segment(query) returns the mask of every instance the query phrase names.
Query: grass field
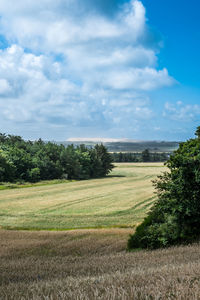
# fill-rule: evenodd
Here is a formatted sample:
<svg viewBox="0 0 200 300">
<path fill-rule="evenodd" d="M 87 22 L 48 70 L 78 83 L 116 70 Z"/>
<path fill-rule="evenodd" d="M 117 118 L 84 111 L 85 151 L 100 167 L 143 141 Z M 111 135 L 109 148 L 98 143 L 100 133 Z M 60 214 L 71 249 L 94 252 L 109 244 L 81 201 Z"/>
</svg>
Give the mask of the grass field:
<svg viewBox="0 0 200 300">
<path fill-rule="evenodd" d="M 0 190 L 0 228 L 35 229 L 60 230 L 82 228 L 119 227 L 132 227 L 142 221 L 146 213 L 152 204 L 155 198 L 153 187 L 151 181 L 166 168 L 160 163 L 142 163 L 138 164 L 130 163 L 124 164 L 116 164 L 116 167 L 108 177 L 100 179 L 43 185 L 21 189 Z"/>
<path fill-rule="evenodd" d="M 62 232 L 52 232 L 42 231 L 38 232 L 10 231 L 0 230 L 0 300 L 93 300 L 97 299 L 106 300 L 172 300 L 176 299 L 183 300 L 200 300 L 200 245 L 196 244 L 191 246 L 170 248 L 165 250 L 149 251 L 142 251 L 131 253 L 126 252 L 126 243 L 131 229 L 98 229 L 96 230 L 81 230 Z"/>
<path fill-rule="evenodd" d="M 126 300 L 172 300 L 176 299 L 185 300 L 200 300 L 200 244 L 176 247 L 162 250 L 129 252 L 126 251 L 128 236 L 135 230 L 131 228 L 108 228 L 106 229 L 83 229 L 67 231 L 14 231 L 0 230 L 0 300 Z M 153 188 L 151 182 L 165 168 L 160 164 L 117 164 L 110 177 L 97 180 L 54 184 L 42 186 L 37 186 L 23 189 L 1 190 L 0 195 L 1 226 L 6 226 L 31 229 L 66 228 L 73 228 L 104 226 L 132 226 L 142 220 L 154 199 Z"/>
</svg>

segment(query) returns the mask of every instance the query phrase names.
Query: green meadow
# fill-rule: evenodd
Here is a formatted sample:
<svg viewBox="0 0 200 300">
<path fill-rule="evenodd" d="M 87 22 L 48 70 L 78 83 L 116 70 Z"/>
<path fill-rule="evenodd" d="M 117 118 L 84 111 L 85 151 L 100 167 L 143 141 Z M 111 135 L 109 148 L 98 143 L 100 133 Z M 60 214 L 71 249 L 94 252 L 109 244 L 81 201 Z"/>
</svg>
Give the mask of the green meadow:
<svg viewBox="0 0 200 300">
<path fill-rule="evenodd" d="M 51 183 L 39 186 L 35 186 L 24 188 L 8 189 L 0 191 L 0 227 L 6 229 L 48 230 L 58 230 L 96 228 L 133 227 L 142 221 L 152 204 L 156 198 L 152 184 L 152 180 L 158 175 L 166 169 L 161 163 L 122 163 L 117 165 L 110 175 L 105 178 L 71 182 Z"/>
</svg>

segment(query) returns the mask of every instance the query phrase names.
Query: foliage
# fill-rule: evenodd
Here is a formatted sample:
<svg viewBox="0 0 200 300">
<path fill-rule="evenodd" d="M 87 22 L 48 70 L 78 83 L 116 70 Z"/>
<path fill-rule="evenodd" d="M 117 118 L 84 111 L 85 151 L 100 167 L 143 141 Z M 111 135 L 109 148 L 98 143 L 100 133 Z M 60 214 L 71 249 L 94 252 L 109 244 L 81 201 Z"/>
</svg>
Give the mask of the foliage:
<svg viewBox="0 0 200 300">
<path fill-rule="evenodd" d="M 197 137 L 196 139 L 192 139 L 180 144 L 179 149 L 174 152 L 166 164 L 170 171 L 158 177 L 154 184 L 157 190 L 158 199 L 152 208 L 147 217 L 141 225 L 137 227 L 135 234 L 131 236 L 128 242 L 128 248 L 156 248 L 192 242 L 198 240 L 200 236 L 200 127 L 198 127 L 196 133 Z"/>
<path fill-rule="evenodd" d="M 15 171 L 15 167 L 10 160 L 7 154 L 7 152 L 0 149 L 0 181 L 11 181 L 14 175 Z"/>
<path fill-rule="evenodd" d="M 30 141 L 25 141 L 19 136 L 0 134 L 0 182 L 8 182 L 25 181 L 36 182 L 40 180 L 47 180 L 63 178 L 76 179 L 86 179 L 100 177 L 107 175 L 113 169 L 112 159 L 106 148 L 102 145 L 97 145 L 93 148 L 88 149 L 83 145 L 75 147 L 72 144 L 67 147 L 49 142 L 46 143 L 40 139 L 34 142 Z"/>
</svg>

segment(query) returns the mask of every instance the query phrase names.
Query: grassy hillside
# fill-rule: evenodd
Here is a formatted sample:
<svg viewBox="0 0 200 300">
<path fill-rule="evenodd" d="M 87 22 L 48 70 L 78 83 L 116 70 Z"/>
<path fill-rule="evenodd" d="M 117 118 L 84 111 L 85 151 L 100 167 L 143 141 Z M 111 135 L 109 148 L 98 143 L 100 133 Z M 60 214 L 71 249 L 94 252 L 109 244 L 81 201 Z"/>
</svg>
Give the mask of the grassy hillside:
<svg viewBox="0 0 200 300">
<path fill-rule="evenodd" d="M 128 235 L 131 231 L 130 229 L 105 229 L 103 230 L 82 230 L 63 232 L 46 232 L 0 231 L 0 263 L 1 267 L 0 278 L 0 299 L 27 300 L 39 299 L 54 300 L 91 300 L 95 299 L 110 300 L 145 300 L 164 300 L 168 299 L 193 300 L 199 299 L 200 291 L 200 248 L 198 244 L 192 246 L 172 248 L 163 250 L 129 253 L 125 252 Z"/>
<path fill-rule="evenodd" d="M 160 172 L 164 171 L 165 167 L 161 163 L 141 164 L 131 164 L 117 164 L 111 175 L 106 178 L 91 180 L 32 187 L 23 189 L 4 190 L 0 191 L 0 225 L 2 228 L 47 229 L 62 229 L 108 227 L 126 227 L 133 226 L 142 221 L 145 215 L 155 198 L 151 180 L 155 178 Z"/>
</svg>

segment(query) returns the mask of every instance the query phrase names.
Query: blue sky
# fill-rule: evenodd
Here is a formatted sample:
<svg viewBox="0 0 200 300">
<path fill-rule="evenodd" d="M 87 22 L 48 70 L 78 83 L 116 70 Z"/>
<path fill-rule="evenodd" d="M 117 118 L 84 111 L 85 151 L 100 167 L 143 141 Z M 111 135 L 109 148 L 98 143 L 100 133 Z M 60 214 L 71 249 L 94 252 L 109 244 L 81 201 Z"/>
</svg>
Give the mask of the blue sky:
<svg viewBox="0 0 200 300">
<path fill-rule="evenodd" d="M 200 5 L 198 0 L 187 1 L 183 0 L 108 0 L 36 0 L 1 0 L 0 5 L 0 132 L 17 134 L 29 139 L 65 140 L 74 137 L 125 138 L 147 140 L 184 140 L 194 136 L 195 129 L 200 123 L 200 62 L 199 58 L 200 42 L 200 21 L 199 17 Z"/>
</svg>

